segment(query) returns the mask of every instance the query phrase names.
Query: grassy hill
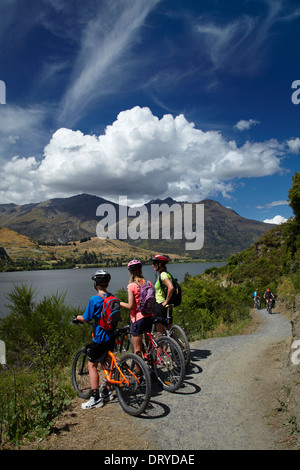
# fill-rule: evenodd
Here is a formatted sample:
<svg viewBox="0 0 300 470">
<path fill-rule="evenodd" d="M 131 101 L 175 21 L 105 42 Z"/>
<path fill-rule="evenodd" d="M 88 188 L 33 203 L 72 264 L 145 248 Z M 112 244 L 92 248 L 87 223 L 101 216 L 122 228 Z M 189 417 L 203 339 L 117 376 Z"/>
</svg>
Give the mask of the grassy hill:
<svg viewBox="0 0 300 470">
<path fill-rule="evenodd" d="M 96 237 L 82 241 L 76 240 L 66 245 L 41 245 L 24 235 L 18 233 L 6 227 L 0 227 L 0 246 L 5 252 L 11 262 L 10 265 L 5 254 L 0 259 L 0 270 L 2 264 L 2 270 L 15 268 L 25 268 L 29 269 L 59 267 L 68 267 L 92 265 L 120 265 L 127 262 L 133 258 L 138 258 L 143 261 L 149 260 L 152 255 L 151 251 L 141 248 L 137 248 L 122 241 L 116 240 L 100 239 Z M 171 253 L 170 257 L 174 259 L 177 256 Z"/>
<path fill-rule="evenodd" d="M 280 296 L 288 292 L 295 294 L 300 288 L 300 278 L 299 274 L 300 260 L 300 233 L 295 220 L 291 220 L 283 224 L 273 228 L 262 236 L 256 243 L 249 248 L 229 258 L 225 266 L 214 272 L 212 271 L 212 275 L 219 277 L 225 285 L 238 285 L 249 291 L 258 288 L 261 294 L 269 287 Z"/>
</svg>

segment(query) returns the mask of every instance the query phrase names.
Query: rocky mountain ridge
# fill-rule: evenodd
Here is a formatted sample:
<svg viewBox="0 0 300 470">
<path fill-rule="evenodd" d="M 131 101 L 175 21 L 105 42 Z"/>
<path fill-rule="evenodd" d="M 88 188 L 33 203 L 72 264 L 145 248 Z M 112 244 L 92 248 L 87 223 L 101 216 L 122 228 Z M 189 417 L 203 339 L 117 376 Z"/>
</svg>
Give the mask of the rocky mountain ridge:
<svg viewBox="0 0 300 470">
<path fill-rule="evenodd" d="M 122 208 L 117 204 L 100 197 L 84 194 L 71 197 L 52 199 L 38 203 L 34 203 L 22 205 L 6 204 L 0 205 L 0 226 L 7 227 L 40 243 L 64 244 L 71 241 L 96 236 L 97 225 L 101 218 L 96 215 L 99 206 L 112 208 L 116 216 L 116 239 L 123 239 L 118 236 L 120 223 L 124 214 L 128 214 L 129 207 Z M 204 245 L 202 249 L 187 253 L 185 247 L 186 239 L 175 239 L 174 234 L 174 216 L 170 214 L 170 239 L 163 238 L 161 233 L 162 227 L 160 226 L 159 239 L 152 240 L 150 232 L 148 238 L 133 239 L 129 238 L 124 241 L 144 249 L 173 253 L 206 259 L 224 259 L 234 253 L 240 252 L 252 244 L 264 233 L 270 229 L 272 225 L 242 217 L 231 209 L 226 208 L 217 202 L 209 199 L 193 204 L 193 219 L 191 223 L 192 231 L 196 231 L 195 204 L 204 204 Z M 151 201 L 142 208 L 147 209 L 150 217 L 150 208 L 152 204 L 164 205 L 170 208 L 176 206 L 183 209 L 187 202 L 177 202 L 172 199 Z M 128 216 L 126 222 L 128 226 L 133 221 L 134 217 Z M 160 224 L 162 218 L 160 215 L 155 223 Z M 136 212 L 138 217 L 138 207 Z"/>
</svg>

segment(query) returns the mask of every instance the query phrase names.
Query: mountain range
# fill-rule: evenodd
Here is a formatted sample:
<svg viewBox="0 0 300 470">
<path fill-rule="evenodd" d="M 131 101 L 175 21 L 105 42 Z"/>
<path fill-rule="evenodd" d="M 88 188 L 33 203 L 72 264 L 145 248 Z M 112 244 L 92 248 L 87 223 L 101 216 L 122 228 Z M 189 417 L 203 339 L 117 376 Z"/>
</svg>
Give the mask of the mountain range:
<svg viewBox="0 0 300 470">
<path fill-rule="evenodd" d="M 0 226 L 8 228 L 26 236 L 40 243 L 64 244 L 68 242 L 96 236 L 101 218 L 98 214 L 100 205 L 103 224 L 105 220 L 111 220 L 114 236 L 109 238 L 116 238 L 141 248 L 159 252 L 174 253 L 202 259 L 226 259 L 231 255 L 247 248 L 257 241 L 261 235 L 273 227 L 272 225 L 242 217 L 230 208 L 226 208 L 214 200 L 206 199 L 197 203 L 177 202 L 170 198 L 152 201 L 139 208 L 129 208 L 96 196 L 84 194 L 66 198 L 56 198 L 41 202 L 21 205 L 9 204 L 0 204 Z M 202 248 L 197 250 L 186 250 L 186 240 L 184 236 L 184 222 L 182 222 L 182 238 L 178 238 L 174 230 L 175 213 L 163 219 L 162 214 L 156 214 L 156 218 L 150 220 L 151 208 L 155 206 L 174 209 L 183 215 L 188 205 L 192 207 L 192 218 L 190 222 L 191 230 L 196 233 L 197 229 L 196 205 L 204 207 L 204 243 Z M 164 226 L 170 222 L 170 238 L 166 239 L 164 235 Z M 158 238 L 151 237 L 151 229 L 158 233 Z M 126 236 L 134 229 L 134 237 Z M 108 215 L 110 210 L 114 217 L 109 219 Z M 140 213 L 144 213 L 144 218 L 140 217 Z M 185 221 L 183 217 L 175 221 L 181 220 Z M 142 236 L 138 239 L 139 231 Z M 131 215 L 136 212 L 136 216 Z"/>
</svg>

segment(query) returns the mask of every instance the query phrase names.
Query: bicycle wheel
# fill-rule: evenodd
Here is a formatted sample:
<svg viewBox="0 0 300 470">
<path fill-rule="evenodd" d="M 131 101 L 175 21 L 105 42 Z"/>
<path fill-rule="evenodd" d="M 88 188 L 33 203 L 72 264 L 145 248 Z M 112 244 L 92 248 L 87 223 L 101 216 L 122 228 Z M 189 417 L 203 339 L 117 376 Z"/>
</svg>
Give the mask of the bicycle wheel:
<svg viewBox="0 0 300 470">
<path fill-rule="evenodd" d="M 189 366 L 190 360 L 190 349 L 189 342 L 184 331 L 181 327 L 177 325 L 173 325 L 170 330 L 169 333 L 170 337 L 174 339 L 179 345 L 183 353 L 185 362 L 185 367 Z"/>
<path fill-rule="evenodd" d="M 86 348 L 83 348 L 77 352 L 74 357 L 72 367 L 72 379 L 73 385 L 78 394 L 79 398 L 89 398 L 91 393 L 89 377 L 88 366 L 87 367 L 88 362 L 88 358 Z"/>
<path fill-rule="evenodd" d="M 159 381 L 165 391 L 174 392 L 183 384 L 185 372 L 185 366 L 184 357 L 181 349 L 174 339 L 164 335 L 162 335 L 157 340 L 157 349 L 152 349 L 153 361 L 152 363 L 154 372 L 158 381 Z"/>
<path fill-rule="evenodd" d="M 121 371 L 129 382 L 128 386 L 123 379 L 122 385 L 115 385 L 117 396 L 121 406 L 125 412 L 133 416 L 138 416 L 144 412 L 149 403 L 151 396 L 151 382 L 149 370 L 142 358 L 132 353 L 128 353 L 121 358 L 118 362 Z M 115 380 L 122 381 L 122 376 L 116 367 L 115 372 Z"/>
<path fill-rule="evenodd" d="M 272 305 L 269 301 L 268 310 L 269 314 L 272 314 Z"/>
</svg>

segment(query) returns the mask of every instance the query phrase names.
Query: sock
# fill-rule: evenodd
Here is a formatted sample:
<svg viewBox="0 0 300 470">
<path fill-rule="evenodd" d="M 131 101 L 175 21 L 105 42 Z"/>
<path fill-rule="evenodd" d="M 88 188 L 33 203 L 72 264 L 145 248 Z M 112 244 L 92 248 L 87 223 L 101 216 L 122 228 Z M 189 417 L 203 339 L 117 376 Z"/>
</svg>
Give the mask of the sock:
<svg viewBox="0 0 300 470">
<path fill-rule="evenodd" d="M 92 391 L 92 395 L 95 399 L 96 400 L 100 399 L 99 398 L 99 389 L 93 389 Z"/>
</svg>

